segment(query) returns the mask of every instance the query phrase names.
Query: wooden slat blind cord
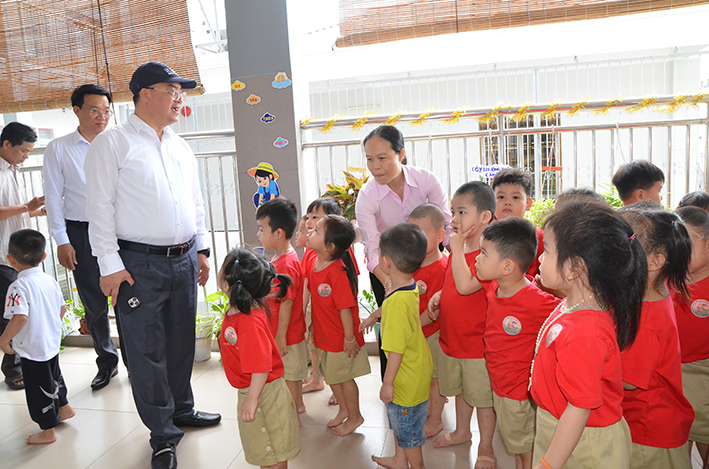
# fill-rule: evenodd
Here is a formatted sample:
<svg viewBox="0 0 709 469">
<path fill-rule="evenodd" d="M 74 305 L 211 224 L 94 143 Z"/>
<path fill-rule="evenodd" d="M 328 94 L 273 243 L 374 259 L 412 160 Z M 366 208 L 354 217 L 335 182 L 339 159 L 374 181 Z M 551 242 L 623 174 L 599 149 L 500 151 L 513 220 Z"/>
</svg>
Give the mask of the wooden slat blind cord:
<svg viewBox="0 0 709 469">
<path fill-rule="evenodd" d="M 133 99 L 128 87 L 132 73 L 141 63 L 157 61 L 167 64 L 181 76 L 200 81 L 191 38 L 186 0 L 57 0 L 0 0 L 0 21 L 2 25 L 0 36 L 0 113 L 8 113 L 63 108 L 70 107 L 69 96 L 76 87 L 85 83 L 96 83 L 111 91 L 115 102 L 124 102 Z M 201 86 L 188 94 L 201 94 L 205 89 Z"/>
<path fill-rule="evenodd" d="M 383 2 L 379 0 L 339 0 L 340 24 L 340 36 L 336 42 L 336 47 L 346 47 L 460 32 L 497 29 L 609 17 L 709 4 L 709 0 L 518 0 L 398 0 Z"/>
</svg>

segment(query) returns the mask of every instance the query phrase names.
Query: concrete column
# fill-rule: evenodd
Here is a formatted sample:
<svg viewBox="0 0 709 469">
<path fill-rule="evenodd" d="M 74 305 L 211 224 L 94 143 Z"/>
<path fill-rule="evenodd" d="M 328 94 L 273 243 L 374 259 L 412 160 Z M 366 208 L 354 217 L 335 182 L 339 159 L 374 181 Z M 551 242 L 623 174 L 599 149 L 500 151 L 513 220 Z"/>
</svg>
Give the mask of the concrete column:
<svg viewBox="0 0 709 469">
<path fill-rule="evenodd" d="M 268 162 L 278 176 L 274 181 L 278 187 L 280 195 L 293 201 L 297 208 L 301 208 L 299 176 L 299 125 L 295 116 L 287 17 L 286 0 L 238 0 L 226 0 L 225 6 L 235 134 L 239 185 L 238 194 L 242 217 L 241 223 L 242 239 L 246 245 L 258 246 L 254 199 L 259 200 L 257 181 L 249 172 L 260 166 L 268 172 Z M 273 188 L 260 188 L 269 197 Z M 262 181 L 273 186 L 267 175 Z"/>
</svg>

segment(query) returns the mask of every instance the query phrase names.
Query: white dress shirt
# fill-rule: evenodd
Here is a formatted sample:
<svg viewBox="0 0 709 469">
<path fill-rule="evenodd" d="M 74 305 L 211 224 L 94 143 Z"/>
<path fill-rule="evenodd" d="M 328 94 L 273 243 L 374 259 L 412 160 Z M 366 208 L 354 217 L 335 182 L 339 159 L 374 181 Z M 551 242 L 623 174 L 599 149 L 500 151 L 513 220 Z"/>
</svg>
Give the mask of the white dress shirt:
<svg viewBox="0 0 709 469">
<path fill-rule="evenodd" d="M 26 202 L 26 198 L 24 182 L 18 166 L 9 164 L 6 160 L 0 157 L 0 206 L 7 207 L 21 205 Z M 6 258 L 8 251 L 8 245 L 11 234 L 21 229 L 30 228 L 30 220 L 29 213 L 24 213 L 0 220 L 0 265 L 10 265 Z"/>
<path fill-rule="evenodd" d="M 177 245 L 195 237 L 198 251 L 207 247 L 207 234 L 204 222 L 204 205 L 199 182 L 196 158 L 187 143 L 169 128 L 165 128 L 162 139 L 158 139 L 156 131 L 133 113 L 127 121 L 104 131 L 95 138 L 89 148 L 84 166 L 86 178 L 88 202 L 86 208 L 86 217 L 89 222 L 89 236 L 93 255 L 97 257 L 101 275 L 106 276 L 124 269 L 117 242 L 118 239 L 160 246 Z"/>
<path fill-rule="evenodd" d="M 44 165 L 43 172 L 45 196 L 45 205 L 50 233 L 58 245 L 69 244 L 69 239 L 66 233 L 66 227 L 65 220 L 86 221 L 85 210 L 87 201 L 86 192 L 86 184 L 84 172 L 84 163 L 89 144 L 77 130 L 72 133 L 54 140 L 49 143 L 44 152 Z"/>
</svg>

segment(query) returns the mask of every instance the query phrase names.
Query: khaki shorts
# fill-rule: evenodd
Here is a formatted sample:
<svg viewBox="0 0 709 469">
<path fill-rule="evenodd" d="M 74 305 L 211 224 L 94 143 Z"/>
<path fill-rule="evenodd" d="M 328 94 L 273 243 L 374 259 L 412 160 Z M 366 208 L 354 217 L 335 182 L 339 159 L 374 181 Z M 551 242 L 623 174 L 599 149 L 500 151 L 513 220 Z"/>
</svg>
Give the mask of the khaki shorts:
<svg viewBox="0 0 709 469">
<path fill-rule="evenodd" d="M 304 314 L 306 326 L 306 331 L 310 330 L 310 327 L 312 323 L 312 310 L 310 301 L 307 306 Z M 317 349 L 312 341 L 308 343 L 306 340 L 307 344 L 308 352 L 317 352 Z"/>
<path fill-rule="evenodd" d="M 436 331 L 435 333 L 430 336 L 426 338 L 430 351 L 432 359 L 433 367 L 433 371 L 432 378 L 437 380 L 438 376 L 438 357 L 443 353 L 440 344 L 439 339 L 440 331 Z"/>
<path fill-rule="evenodd" d="M 534 446 L 534 438 L 536 423 L 536 414 L 534 406 L 530 400 L 521 401 L 499 396 L 493 390 L 493 398 L 494 408 L 497 415 L 497 421 L 507 449 L 512 454 L 519 454 L 532 453 Z"/>
<path fill-rule="evenodd" d="M 335 385 L 343 383 L 368 374 L 371 372 L 370 366 L 366 351 L 363 347 L 355 358 L 348 358 L 345 352 L 330 352 L 318 350 L 318 357 L 321 373 L 328 385 Z"/>
<path fill-rule="evenodd" d="M 493 407 L 492 393 L 488 371 L 486 365 L 485 359 L 465 359 L 449 357 L 441 351 L 438 361 L 438 368 L 439 390 L 441 395 L 447 397 L 457 396 L 462 392 L 466 403 L 472 407 L 487 408 Z"/>
<path fill-rule="evenodd" d="M 301 449 L 297 412 L 292 398 L 283 379 L 279 378 L 265 385 L 260 397 L 255 420 L 251 422 L 244 422 L 241 418 L 241 408 L 250 388 L 238 389 L 238 427 L 246 461 L 250 464 L 258 466 L 273 466 L 280 462 L 290 460 L 296 457 Z"/>
<path fill-rule="evenodd" d="M 688 363 L 681 364 L 682 369 L 683 391 L 685 396 L 692 406 L 695 413 L 695 418 L 690 430 L 689 436 L 689 440 L 699 443 L 705 444 L 709 444 L 709 358 Z"/>
<path fill-rule="evenodd" d="M 651 447 L 632 443 L 632 455 L 630 463 L 630 469 L 691 469 L 692 467 L 687 444 L 672 449 Z"/>
<path fill-rule="evenodd" d="M 579 441 L 564 467 L 571 469 L 629 468 L 632 443 L 629 428 L 625 419 L 621 418 L 617 423 L 606 427 L 585 427 Z M 539 465 L 550 445 L 558 420 L 550 413 L 541 408 L 537 408 L 536 435 L 534 442 L 533 466 Z"/>
<path fill-rule="evenodd" d="M 286 348 L 287 354 L 282 357 L 285 371 L 283 377 L 287 381 L 301 381 L 307 378 L 308 374 L 308 352 L 305 340 L 304 340 L 299 343 L 287 346 Z"/>
</svg>

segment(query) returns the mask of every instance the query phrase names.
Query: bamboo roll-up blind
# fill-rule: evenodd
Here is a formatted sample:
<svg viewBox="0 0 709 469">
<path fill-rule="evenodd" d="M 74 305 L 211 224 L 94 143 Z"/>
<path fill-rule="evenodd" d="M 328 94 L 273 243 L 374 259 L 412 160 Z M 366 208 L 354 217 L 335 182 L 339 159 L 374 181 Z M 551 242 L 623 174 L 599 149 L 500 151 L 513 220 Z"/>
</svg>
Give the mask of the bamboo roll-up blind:
<svg viewBox="0 0 709 469">
<path fill-rule="evenodd" d="M 363 45 L 460 32 L 507 28 L 601 18 L 685 7 L 709 3 L 709 0 L 628 0 L 616 1 L 594 0 L 339 0 L 340 36 L 335 43 L 339 47 Z"/>
<path fill-rule="evenodd" d="M 186 0 L 100 0 L 100 16 L 97 0 L 1 0 L 0 5 L 0 113 L 6 113 L 70 107 L 69 98 L 73 90 L 81 84 L 95 83 L 109 90 L 109 78 L 114 100 L 119 102 L 133 99 L 128 87 L 132 73 L 140 64 L 152 61 L 164 62 L 181 76 L 200 81 L 191 40 Z M 195 93 L 204 93 L 204 88 L 199 85 Z"/>
</svg>

